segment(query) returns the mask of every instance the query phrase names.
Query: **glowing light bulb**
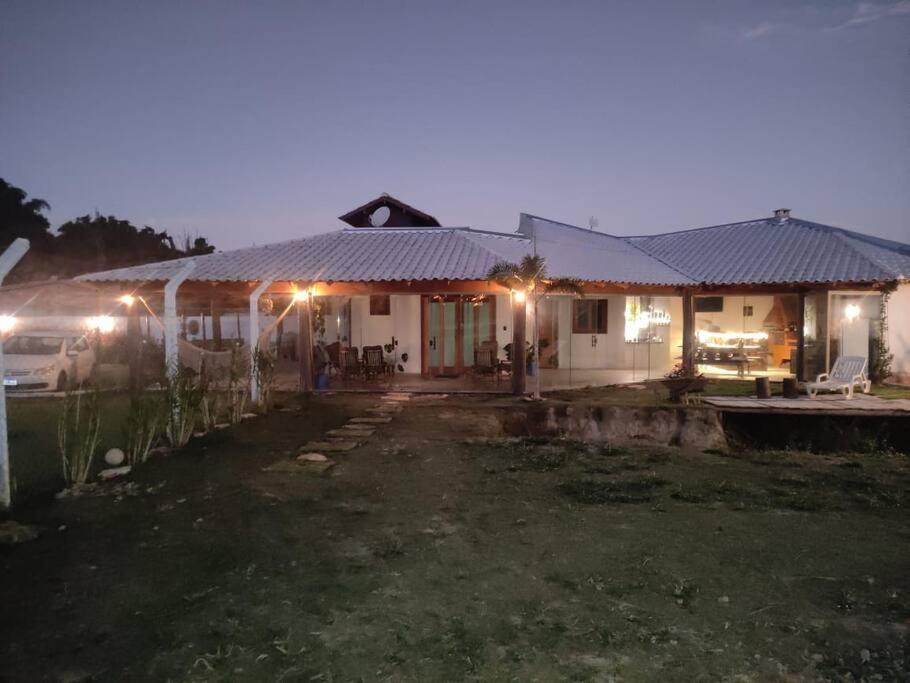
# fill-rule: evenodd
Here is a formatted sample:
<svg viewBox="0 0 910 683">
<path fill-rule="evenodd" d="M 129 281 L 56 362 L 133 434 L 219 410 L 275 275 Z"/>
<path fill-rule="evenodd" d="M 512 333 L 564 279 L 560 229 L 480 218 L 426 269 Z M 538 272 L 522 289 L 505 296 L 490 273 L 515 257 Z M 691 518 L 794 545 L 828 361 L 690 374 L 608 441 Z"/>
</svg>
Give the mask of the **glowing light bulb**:
<svg viewBox="0 0 910 683">
<path fill-rule="evenodd" d="M 849 322 L 853 322 L 857 318 L 858 318 L 861 312 L 859 305 L 852 303 L 845 306 L 844 311 L 845 318 Z"/>
</svg>

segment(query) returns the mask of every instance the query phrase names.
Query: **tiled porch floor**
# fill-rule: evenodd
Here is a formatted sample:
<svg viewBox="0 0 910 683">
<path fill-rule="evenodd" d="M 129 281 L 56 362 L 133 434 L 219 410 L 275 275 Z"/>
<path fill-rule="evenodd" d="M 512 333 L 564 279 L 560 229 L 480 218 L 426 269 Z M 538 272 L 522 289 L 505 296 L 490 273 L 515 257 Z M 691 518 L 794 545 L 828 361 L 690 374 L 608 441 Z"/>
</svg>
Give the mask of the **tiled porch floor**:
<svg viewBox="0 0 910 683">
<path fill-rule="evenodd" d="M 510 393 L 510 377 L 504 376 L 499 381 L 487 376 L 477 376 L 469 371 L 458 377 L 425 377 L 418 374 L 402 373 L 365 380 L 360 378 L 344 380 L 339 376 L 331 377 L 329 389 L 339 391 L 374 391 L 378 392 L 399 391 L 434 393 Z M 599 369 L 589 370 L 543 369 L 539 380 L 541 391 L 634 383 L 649 379 L 647 373 L 642 371 Z M 277 389 L 293 391 L 297 388 L 297 365 L 281 364 L 276 373 Z M 527 380 L 529 392 L 534 389 L 536 378 L 530 375 Z M 655 379 L 662 377 L 663 371 L 652 371 L 650 378 Z"/>
</svg>

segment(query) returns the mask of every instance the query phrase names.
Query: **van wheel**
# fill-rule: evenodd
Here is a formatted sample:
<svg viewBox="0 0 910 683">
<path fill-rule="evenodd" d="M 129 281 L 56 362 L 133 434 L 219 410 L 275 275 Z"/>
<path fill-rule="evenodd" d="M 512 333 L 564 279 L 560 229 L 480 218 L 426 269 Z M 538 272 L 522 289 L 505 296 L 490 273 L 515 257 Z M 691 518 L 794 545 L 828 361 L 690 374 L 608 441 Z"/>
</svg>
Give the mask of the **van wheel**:
<svg viewBox="0 0 910 683">
<path fill-rule="evenodd" d="M 61 371 L 58 376 L 57 381 L 56 389 L 58 392 L 62 392 L 66 390 L 67 386 L 67 376 L 65 372 Z"/>
</svg>

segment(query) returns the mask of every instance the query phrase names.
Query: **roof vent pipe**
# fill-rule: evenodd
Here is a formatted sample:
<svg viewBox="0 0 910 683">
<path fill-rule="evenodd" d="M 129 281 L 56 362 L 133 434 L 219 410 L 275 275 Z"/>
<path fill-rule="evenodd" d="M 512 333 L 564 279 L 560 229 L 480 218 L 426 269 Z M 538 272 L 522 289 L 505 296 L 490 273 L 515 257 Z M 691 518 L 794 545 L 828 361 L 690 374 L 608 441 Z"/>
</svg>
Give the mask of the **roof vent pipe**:
<svg viewBox="0 0 910 683">
<path fill-rule="evenodd" d="M 783 222 L 787 221 L 790 216 L 790 209 L 785 208 L 782 208 L 774 210 L 774 216 L 778 221 Z"/>
</svg>

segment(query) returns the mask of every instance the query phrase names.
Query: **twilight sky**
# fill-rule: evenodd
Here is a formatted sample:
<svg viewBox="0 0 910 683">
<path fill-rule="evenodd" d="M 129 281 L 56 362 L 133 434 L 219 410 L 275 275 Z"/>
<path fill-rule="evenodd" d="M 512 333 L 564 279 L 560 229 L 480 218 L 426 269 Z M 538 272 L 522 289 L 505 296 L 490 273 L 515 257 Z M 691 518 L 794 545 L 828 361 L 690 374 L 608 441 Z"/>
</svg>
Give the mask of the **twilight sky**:
<svg viewBox="0 0 910 683">
<path fill-rule="evenodd" d="M 544 2 L 526 1 L 300 2 L 3 0 L 0 4 L 0 176 L 51 203 L 53 225 L 94 210 L 172 231 L 199 232 L 223 249 L 277 241 L 342 227 L 335 217 L 384 191 L 453 224 L 513 232 L 521 210 L 580 225 L 596 215 L 600 230 L 624 236 L 758 218 L 786 205 L 796 216 L 910 242 L 910 0 L 871 2 L 788 2 L 736 0 Z"/>
</svg>

